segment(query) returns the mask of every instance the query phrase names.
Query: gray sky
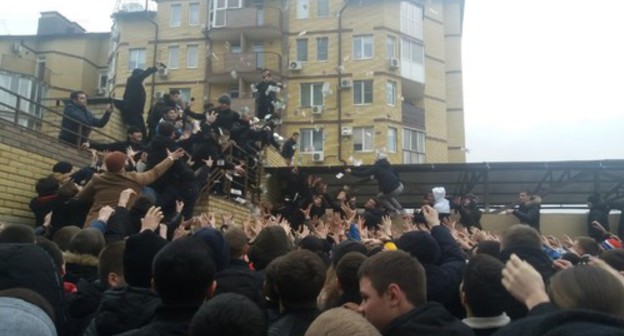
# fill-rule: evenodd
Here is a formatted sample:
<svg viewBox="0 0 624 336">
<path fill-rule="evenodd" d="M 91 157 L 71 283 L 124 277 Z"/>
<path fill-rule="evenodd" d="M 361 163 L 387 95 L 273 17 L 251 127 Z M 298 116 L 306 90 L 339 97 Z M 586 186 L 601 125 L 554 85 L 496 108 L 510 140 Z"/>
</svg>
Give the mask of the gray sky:
<svg viewBox="0 0 624 336">
<path fill-rule="evenodd" d="M 468 157 L 468 161 L 535 161 L 620 159 L 624 141 L 622 134 L 624 123 L 624 104 L 621 99 L 621 83 L 624 79 L 624 47 L 620 47 L 624 21 L 620 18 L 624 10 L 624 0 L 594 0 L 590 3 L 579 0 L 466 0 L 462 54 L 464 70 L 464 95 Z M 34 34 L 40 11 L 56 10 L 92 32 L 109 31 L 111 24 L 110 16 L 116 0 L 29 0 L 28 6 L 5 6 L 0 13 L 0 34 Z"/>
</svg>

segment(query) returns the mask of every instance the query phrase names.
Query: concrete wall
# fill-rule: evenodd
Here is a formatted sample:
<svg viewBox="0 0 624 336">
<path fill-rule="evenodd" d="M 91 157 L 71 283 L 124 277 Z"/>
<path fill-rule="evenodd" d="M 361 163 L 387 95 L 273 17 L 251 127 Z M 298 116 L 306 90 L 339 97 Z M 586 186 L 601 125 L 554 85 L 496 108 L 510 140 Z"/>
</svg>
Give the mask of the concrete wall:
<svg viewBox="0 0 624 336">
<path fill-rule="evenodd" d="M 560 238 L 565 234 L 569 235 L 572 238 L 583 235 L 587 236 L 587 214 L 541 214 L 541 232 L 545 235 L 553 235 Z M 481 221 L 482 225 L 485 230 L 502 233 L 507 227 L 520 223 L 514 215 L 483 214 Z M 611 214 L 610 219 L 610 232 L 617 232 L 618 224 L 620 215 Z"/>
</svg>

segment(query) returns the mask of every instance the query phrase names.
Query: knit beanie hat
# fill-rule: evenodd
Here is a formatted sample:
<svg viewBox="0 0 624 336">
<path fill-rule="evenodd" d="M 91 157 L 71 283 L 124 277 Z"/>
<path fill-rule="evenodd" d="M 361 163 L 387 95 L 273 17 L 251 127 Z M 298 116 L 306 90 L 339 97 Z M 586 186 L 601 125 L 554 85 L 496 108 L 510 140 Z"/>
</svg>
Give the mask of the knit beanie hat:
<svg viewBox="0 0 624 336">
<path fill-rule="evenodd" d="M 202 241 L 212 250 L 215 264 L 217 267 L 217 272 L 223 270 L 228 266 L 230 258 L 230 248 L 227 242 L 221 233 L 221 232 L 213 228 L 203 228 L 194 233 L 194 236 L 198 238 Z"/>
<path fill-rule="evenodd" d="M 253 264 L 256 270 L 263 270 L 273 259 L 286 254 L 292 249 L 292 244 L 284 229 L 278 226 L 270 226 L 265 228 L 261 231 L 250 245 L 248 256 L 250 260 Z"/>
<path fill-rule="evenodd" d="M 341 258 L 345 255 L 350 252 L 358 252 L 366 256 L 368 252 L 365 246 L 361 243 L 357 241 L 351 240 L 346 240 L 335 246 L 332 255 L 332 264 L 336 267 Z"/>
<path fill-rule="evenodd" d="M 126 160 L 126 154 L 119 152 L 115 151 L 107 155 L 104 161 L 107 171 L 113 173 L 118 173 L 124 168 Z"/>
<path fill-rule="evenodd" d="M 162 238 L 150 230 L 146 230 L 141 233 L 131 236 L 127 239 L 123 257 L 124 277 L 129 286 L 147 288 L 151 288 L 152 268 L 152 262 L 157 253 L 167 244 L 167 240 Z"/>
<path fill-rule="evenodd" d="M 402 235 L 396 243 L 397 247 L 401 250 L 408 252 L 412 256 L 418 259 L 423 264 L 434 264 L 437 260 L 439 258 L 440 250 L 438 243 L 429 233 L 418 231 L 411 231 Z"/>
</svg>

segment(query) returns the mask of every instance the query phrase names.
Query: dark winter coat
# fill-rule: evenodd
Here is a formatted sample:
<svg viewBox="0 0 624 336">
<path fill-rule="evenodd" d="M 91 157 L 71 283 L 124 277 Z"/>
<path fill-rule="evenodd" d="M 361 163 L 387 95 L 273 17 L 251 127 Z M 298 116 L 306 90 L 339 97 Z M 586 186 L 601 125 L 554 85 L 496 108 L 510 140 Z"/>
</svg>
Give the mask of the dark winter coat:
<svg viewBox="0 0 624 336">
<path fill-rule="evenodd" d="M 89 282 L 95 282 L 98 278 L 98 257 L 85 254 L 78 254 L 67 252 L 63 254 L 65 264 L 65 268 L 66 272 L 64 276 L 64 281 L 77 284 L 81 278 Z"/>
<path fill-rule="evenodd" d="M 513 215 L 514 215 L 519 219 L 521 223 L 529 225 L 534 228 L 539 232 L 540 230 L 540 215 L 541 201 L 541 197 L 537 196 L 533 196 L 530 200 L 524 203 L 520 204 L 518 208 L 513 211 Z"/>
<path fill-rule="evenodd" d="M 352 175 L 359 177 L 370 177 L 372 174 L 377 181 L 379 186 L 379 190 L 383 193 L 386 194 L 390 193 L 399 187 L 401 182 L 398 174 L 392 167 L 387 159 L 380 159 L 375 162 L 373 166 L 364 169 L 354 168 L 352 170 Z"/>
<path fill-rule="evenodd" d="M 79 106 L 69 101 L 65 106 L 59 137 L 60 140 L 73 145 L 79 145 L 87 141 L 90 132 L 92 127 L 96 127 L 100 128 L 105 126 L 109 121 L 111 114 L 110 112 L 105 112 L 101 118 L 96 118 L 93 114 L 84 107 Z"/>
<path fill-rule="evenodd" d="M 158 306 L 155 312 L 154 317 L 150 323 L 138 329 L 129 331 L 119 335 L 120 336 L 160 336 L 173 336 L 175 335 L 184 336 L 188 335 L 188 328 L 192 318 L 199 308 L 197 305 L 167 305 L 163 304 Z"/>
<path fill-rule="evenodd" d="M 270 325 L 267 335 L 270 336 L 303 336 L 312 322 L 316 319 L 321 312 L 316 308 L 309 308 L 307 309 L 287 309 L 280 317 L 277 321 Z"/>
<path fill-rule="evenodd" d="M 218 114 L 215 122 L 211 126 L 217 134 L 220 134 L 218 129 L 231 131 L 233 127 L 239 120 L 240 116 L 237 112 L 232 110 L 228 108 L 229 109 L 223 110 L 215 109 L 210 111 Z"/>
<path fill-rule="evenodd" d="M 72 319 L 75 326 L 75 330 L 81 335 L 89 324 L 101 302 L 104 292 L 108 289 L 107 285 L 97 280 L 93 282 L 89 282 L 81 278 L 76 285 L 77 287 L 77 292 L 68 296 L 68 307 L 70 316 Z"/>
<path fill-rule="evenodd" d="M 143 144 L 129 141 L 128 139 L 124 141 L 120 141 L 106 144 L 96 143 L 90 142 L 90 148 L 100 151 L 118 151 L 124 153 L 126 152 L 127 148 L 132 148 L 133 151 L 137 152 L 145 150 Z"/>
<path fill-rule="evenodd" d="M 415 335 L 424 336 L 469 336 L 474 335 L 473 331 L 459 320 L 453 317 L 443 306 L 436 302 L 429 302 L 415 308 L 409 312 L 393 320 L 381 333 L 385 336 L 411 336 Z"/>
<path fill-rule="evenodd" d="M 134 70 L 131 76 L 128 77 L 123 97 L 124 103 L 123 109 L 127 115 L 139 115 L 142 119 L 143 117 L 146 99 L 146 94 L 143 82 L 146 78 L 158 71 L 156 67 L 151 67 L 144 70 L 138 69 Z"/>
<path fill-rule="evenodd" d="M 556 312 L 538 316 L 526 318 L 513 323 L 495 333 L 494 336 L 539 336 L 554 335 L 577 336 L 595 335 L 606 336 L 620 336 L 624 335 L 624 320 L 605 314 L 593 311 L 583 310 L 563 310 Z"/>
<path fill-rule="evenodd" d="M 600 242 L 600 241 L 604 240 L 602 233 L 591 225 L 592 222 L 595 221 L 599 222 L 608 232 L 610 228 L 609 221 L 609 216 L 610 208 L 604 203 L 601 202 L 597 204 L 592 204 L 592 207 L 589 212 L 587 220 L 588 234 L 591 237 Z"/>
<path fill-rule="evenodd" d="M 290 138 L 283 144 L 281 154 L 281 156 L 286 159 L 291 159 L 294 157 L 297 147 L 297 143 L 294 139 Z"/>
<path fill-rule="evenodd" d="M 129 287 L 113 289 L 105 291 L 100 304 L 95 314 L 93 319 L 87 328 L 84 335 L 89 336 L 99 335 L 100 336 L 115 335 L 127 331 L 142 327 L 151 321 L 157 306 L 159 306 L 161 302 L 159 298 L 154 292 L 147 288 Z"/>
<path fill-rule="evenodd" d="M 226 293 L 235 293 L 243 295 L 258 305 L 258 307 L 264 310 L 266 307 L 266 303 L 263 292 L 264 278 L 264 273 L 252 271 L 249 265 L 245 261 L 238 259 L 231 259 L 229 267 L 223 270 L 218 272 L 215 279 L 217 283 L 215 295 Z"/>
<path fill-rule="evenodd" d="M 471 227 L 475 227 L 481 229 L 481 225 L 480 221 L 482 214 L 474 201 L 471 201 L 465 208 L 463 205 L 458 207 L 457 210 L 460 215 L 460 221 L 459 219 L 460 224 L 467 228 Z"/>
</svg>

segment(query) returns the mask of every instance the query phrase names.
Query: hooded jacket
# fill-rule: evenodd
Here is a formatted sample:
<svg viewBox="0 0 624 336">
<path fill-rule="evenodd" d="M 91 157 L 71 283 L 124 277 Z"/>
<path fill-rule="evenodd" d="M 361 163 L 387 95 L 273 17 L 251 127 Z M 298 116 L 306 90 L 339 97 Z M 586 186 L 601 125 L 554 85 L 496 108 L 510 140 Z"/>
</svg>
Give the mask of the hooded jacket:
<svg viewBox="0 0 624 336">
<path fill-rule="evenodd" d="M 438 211 L 439 215 L 449 215 L 450 213 L 450 205 L 449 201 L 445 198 L 446 196 L 446 192 L 444 187 L 436 187 L 432 189 L 432 192 L 434 196 L 435 201 L 434 206 L 434 208 Z"/>
<path fill-rule="evenodd" d="M 105 126 L 109 121 L 111 114 L 110 112 L 105 112 L 101 118 L 97 118 L 85 107 L 79 106 L 71 101 L 66 103 L 61 124 L 61 131 L 59 135 L 59 139 L 73 145 L 79 145 L 86 142 L 92 127 L 96 127 L 100 128 Z"/>
<path fill-rule="evenodd" d="M 540 230 L 540 216 L 541 200 L 541 196 L 533 195 L 530 200 L 519 205 L 519 207 L 513 211 L 513 215 L 514 215 L 519 219 L 521 223 L 529 225 L 534 228 L 539 232 Z"/>
<path fill-rule="evenodd" d="M 393 320 L 381 333 L 385 336 L 411 336 L 415 335 L 424 336 L 469 336 L 474 335 L 473 331 L 459 320 L 453 317 L 443 306 L 436 302 L 428 302 L 415 308 L 409 312 Z"/>
<path fill-rule="evenodd" d="M 395 190 L 400 186 L 401 182 L 398 174 L 392 167 L 388 160 L 384 158 L 375 161 L 374 165 L 366 169 L 352 168 L 352 175 L 358 177 L 368 177 L 372 175 L 374 176 L 378 183 L 380 191 L 385 194 L 389 194 Z"/>
<path fill-rule="evenodd" d="M 83 279 L 90 283 L 98 279 L 98 257 L 87 254 L 78 254 L 69 252 L 65 252 L 63 256 L 65 263 L 66 273 L 64 276 L 64 281 L 69 282 L 74 284 L 78 284 L 79 280 Z"/>
</svg>

